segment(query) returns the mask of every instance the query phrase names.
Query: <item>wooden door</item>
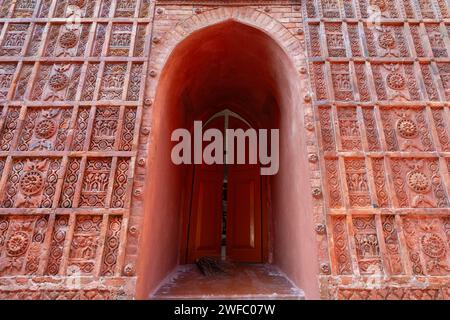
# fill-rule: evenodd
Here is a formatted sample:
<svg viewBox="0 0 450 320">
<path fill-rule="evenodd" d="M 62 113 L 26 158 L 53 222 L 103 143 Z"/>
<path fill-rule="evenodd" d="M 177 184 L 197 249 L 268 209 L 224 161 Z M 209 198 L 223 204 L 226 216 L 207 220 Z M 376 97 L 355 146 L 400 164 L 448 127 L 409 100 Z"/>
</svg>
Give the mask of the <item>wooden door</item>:
<svg viewBox="0 0 450 320">
<path fill-rule="evenodd" d="M 187 258 L 188 262 L 193 262 L 198 258 L 204 256 L 220 256 L 221 252 L 222 203 L 222 194 L 224 175 L 224 166 L 221 164 L 208 165 L 204 164 L 194 166 L 194 176 L 190 215 L 188 242 L 188 253 Z M 203 131 L 212 128 L 218 129 L 223 132 L 225 125 L 225 119 L 222 117 L 211 120 L 204 126 Z M 203 148 L 208 144 L 203 143 Z"/>
<path fill-rule="evenodd" d="M 226 251 L 227 257 L 234 261 L 249 262 L 257 263 L 262 262 L 262 236 L 261 186 L 261 178 L 258 164 L 253 165 L 247 164 L 227 164 L 227 212 L 226 235 Z M 194 176 L 188 236 L 188 249 L 187 262 L 193 262 L 198 258 L 204 256 L 221 256 L 222 219 L 223 201 L 222 195 L 225 170 L 225 165 L 195 165 Z M 236 118 L 225 119 L 221 117 L 213 120 L 204 129 L 213 127 L 222 130 L 226 127 L 234 129 L 238 128 L 247 129 L 249 125 Z"/>
<path fill-rule="evenodd" d="M 195 171 L 191 216 L 189 231 L 188 262 L 192 262 L 196 259 L 203 256 L 220 256 L 221 252 L 221 230 L 222 208 L 223 165 L 213 165 L 211 166 L 198 166 Z"/>
<path fill-rule="evenodd" d="M 226 251 L 229 258 L 234 261 L 251 262 L 261 262 L 262 258 L 262 243 L 261 220 L 261 192 L 259 166 L 235 165 L 231 165 L 228 171 L 228 201 L 227 224 L 227 246 Z"/>
<path fill-rule="evenodd" d="M 259 164 L 249 164 L 249 157 L 250 147 L 254 148 L 253 152 L 258 153 L 257 145 L 250 146 L 248 140 L 245 150 L 246 164 L 237 164 L 237 149 L 235 145 L 235 158 L 233 164 L 227 164 L 228 178 L 228 196 L 227 225 L 227 249 L 226 247 L 227 256 L 232 260 L 246 262 L 261 262 L 262 258 L 262 225 L 261 220 L 262 216 L 261 205 L 261 185 L 260 168 Z M 244 131 L 250 128 L 247 124 L 239 119 L 230 116 L 227 122 L 227 128 L 234 129 L 243 129 Z"/>
</svg>

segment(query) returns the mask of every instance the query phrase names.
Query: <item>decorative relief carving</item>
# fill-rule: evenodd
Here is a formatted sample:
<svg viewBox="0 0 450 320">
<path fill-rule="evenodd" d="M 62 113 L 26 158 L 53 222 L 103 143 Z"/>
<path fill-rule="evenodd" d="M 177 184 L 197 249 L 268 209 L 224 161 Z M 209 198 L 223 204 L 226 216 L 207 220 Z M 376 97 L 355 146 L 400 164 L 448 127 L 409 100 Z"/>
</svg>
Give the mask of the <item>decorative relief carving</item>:
<svg viewBox="0 0 450 320">
<path fill-rule="evenodd" d="M 99 236 L 102 223 L 102 216 L 86 216 L 82 215 L 77 217 L 71 243 L 69 257 L 69 263 L 68 267 L 76 268 L 81 274 L 93 274 L 95 263 L 98 246 Z"/>
<path fill-rule="evenodd" d="M 359 0 L 359 5 L 361 12 L 361 16 L 366 19 L 371 17 L 369 16 L 375 14 L 381 16 L 381 18 L 399 18 L 397 6 L 398 1 L 394 0 Z"/>
<path fill-rule="evenodd" d="M 31 95 L 32 100 L 57 101 L 71 100 L 73 93 L 70 89 L 75 90 L 78 84 L 79 78 L 79 73 L 81 66 L 78 64 L 64 64 L 56 65 L 56 64 L 52 66 L 48 65 L 41 66 L 41 72 L 34 86 L 32 96 Z"/>
<path fill-rule="evenodd" d="M 136 37 L 135 40 L 134 56 L 137 57 L 142 57 L 144 54 L 145 48 L 145 44 L 147 35 L 146 33 L 147 25 L 143 24 L 138 24 Z"/>
<path fill-rule="evenodd" d="M 135 12 L 136 4 L 136 0 L 118 0 L 116 6 L 115 16 L 118 17 L 133 17 Z"/>
<path fill-rule="evenodd" d="M 442 57 L 447 57 L 448 55 L 445 42 L 445 38 L 444 34 L 440 29 L 440 28 L 439 24 L 426 24 L 425 27 L 428 35 L 429 43 L 430 43 L 433 55 L 437 58 Z"/>
<path fill-rule="evenodd" d="M 350 107 L 339 107 L 338 110 L 339 130 L 341 141 L 342 149 L 346 151 L 356 151 L 362 149 L 361 142 L 361 136 L 360 129 L 357 117 L 357 113 L 356 108 Z"/>
<path fill-rule="evenodd" d="M 34 11 L 37 3 L 37 0 L 17 0 L 14 8 L 13 17 L 16 18 L 28 18 L 32 17 Z"/>
<path fill-rule="evenodd" d="M 355 289 L 341 288 L 338 290 L 337 299 L 342 300 L 443 300 L 444 295 L 441 288 L 430 288 L 400 287 L 394 286 L 392 287 L 386 287 L 379 289 Z"/>
<path fill-rule="evenodd" d="M 403 26 L 381 25 L 370 26 L 366 25 L 365 28 L 365 32 L 370 56 L 383 57 L 394 57 L 392 58 L 406 57 L 410 56 L 404 34 L 404 30 Z"/>
<path fill-rule="evenodd" d="M 39 18 L 46 18 L 49 16 L 49 12 L 51 4 L 52 4 L 52 0 L 41 0 L 40 7 L 38 11 L 37 16 Z"/>
<path fill-rule="evenodd" d="M 20 71 L 19 77 L 17 81 L 16 89 L 14 95 L 14 100 L 23 100 L 29 82 L 33 67 L 33 65 L 28 63 L 24 63 Z"/>
<path fill-rule="evenodd" d="M 324 67 L 324 64 L 320 63 L 312 63 L 310 69 L 311 67 L 313 77 L 313 81 L 315 90 L 316 99 L 319 100 L 325 100 L 328 98 L 327 89 L 327 83 L 325 79 L 323 67 Z"/>
<path fill-rule="evenodd" d="M 350 101 L 354 99 L 353 93 L 352 78 L 349 68 L 349 64 L 337 63 L 332 63 L 331 66 L 331 71 L 334 91 L 334 95 L 336 100 L 345 101 Z"/>
<path fill-rule="evenodd" d="M 109 17 L 110 13 L 111 6 L 112 0 L 103 0 L 102 3 L 100 13 L 100 17 Z"/>
<path fill-rule="evenodd" d="M 61 151 L 65 150 L 65 142 L 71 116 L 71 110 L 66 108 L 50 108 L 46 109 L 42 108 L 29 108 L 26 116 L 19 140 L 19 143 L 17 149 L 20 151 L 33 151 L 38 150 Z"/>
<path fill-rule="evenodd" d="M 346 57 L 346 51 L 344 38 L 342 30 L 341 23 L 325 23 L 325 29 L 327 42 L 328 52 L 329 56 L 336 57 Z"/>
<path fill-rule="evenodd" d="M 8 93 L 12 84 L 13 79 L 16 68 L 16 64 L 14 63 L 3 63 L 1 64 L 0 65 L 0 100 L 6 100 L 7 98 Z"/>
<path fill-rule="evenodd" d="M 50 275 L 58 275 L 61 271 L 61 264 L 62 258 L 64 254 L 64 246 L 69 226 L 69 217 L 66 215 L 58 215 L 55 219 L 49 251 L 48 261 L 45 274 Z"/>
<path fill-rule="evenodd" d="M 113 25 L 111 37 L 109 47 L 109 55 L 116 56 L 128 56 L 130 49 L 131 40 L 132 34 L 132 24 L 116 24 Z"/>
<path fill-rule="evenodd" d="M 351 51 L 353 57 L 360 57 L 362 56 L 361 43 L 361 36 L 359 32 L 359 29 L 357 24 L 352 24 L 348 23 L 347 26 L 347 30 L 350 42 Z"/>
<path fill-rule="evenodd" d="M 108 222 L 108 226 L 105 243 L 104 253 L 102 262 L 101 276 L 112 276 L 116 274 L 115 270 L 117 263 L 120 241 L 120 234 L 122 226 L 122 216 L 111 216 Z"/>
<path fill-rule="evenodd" d="M 151 1 L 152 0 L 142 0 L 139 12 L 139 16 L 140 18 L 144 18 L 148 17 L 150 13 Z"/>
<path fill-rule="evenodd" d="M 389 197 L 386 188 L 386 181 L 385 172 L 386 172 L 384 163 L 383 158 L 372 158 L 372 163 L 373 177 L 375 185 L 375 189 L 378 202 L 378 207 L 389 207 Z"/>
<path fill-rule="evenodd" d="M 127 260 L 125 267 L 119 263 L 120 235 L 122 231 L 122 216 L 115 213 L 129 210 L 134 160 L 125 154 L 136 149 L 137 115 L 143 92 L 143 74 L 147 72 L 144 60 L 149 51 L 146 42 L 163 51 L 168 42 L 159 29 L 154 32 L 159 39 L 152 44 L 147 33 L 157 25 L 147 25 L 152 19 L 138 21 L 136 17 L 151 18 L 152 0 L 96 1 L 72 0 L 52 1 L 0 0 L 0 17 L 14 17 L 19 19 L 1 23 L 0 64 L 0 99 L 12 101 L 1 108 L 0 151 L 28 153 L 21 157 L 1 155 L 0 172 L 5 177 L 0 206 L 14 209 L 20 207 L 101 208 L 109 216 L 74 215 L 36 216 L 0 215 L 0 275 L 35 275 L 41 269 L 48 275 L 66 275 L 66 266 L 79 268 L 85 275 L 118 276 L 122 269 L 128 276 L 135 273 L 134 260 Z M 425 19 L 444 19 L 449 17 L 447 5 L 443 1 L 347 0 L 304 0 L 303 5 L 303 25 L 292 27 L 301 40 L 304 36 L 308 46 L 311 80 L 315 95 L 302 93 L 315 109 L 320 126 L 321 148 L 325 153 L 325 201 L 332 210 L 351 215 L 342 202 L 349 197 L 350 207 L 367 207 L 371 205 L 367 178 L 372 177 L 374 207 L 448 208 L 446 189 L 438 158 L 403 159 L 375 152 L 433 152 L 438 144 L 437 151 L 449 152 L 449 131 L 446 107 L 420 104 L 406 107 L 373 107 L 366 103 L 374 99 L 395 102 L 450 99 L 447 35 L 450 29 L 446 21 L 410 20 L 406 29 L 404 18 Z M 373 216 L 333 216 L 329 219 L 331 240 L 335 261 L 331 261 L 333 272 L 343 276 L 353 274 L 348 236 L 354 236 L 356 260 L 363 275 L 371 275 L 373 265 L 379 268 L 382 254 L 387 275 L 404 275 L 411 264 L 414 275 L 446 276 L 448 272 L 448 247 L 450 224 L 448 217 L 402 216 L 408 248 L 401 248 L 399 218 L 382 213 L 378 239 Z M 377 290 L 335 289 L 338 298 L 380 298 L 443 299 L 444 293 L 440 288 L 387 288 Z M 50 290 L 31 291 L 25 288 L 20 290 L 0 291 L 0 298 L 20 297 L 82 299 L 119 297 L 119 293 L 108 290 Z M 344 152 L 372 153 L 363 158 L 337 158 L 336 141 Z M 64 151 L 64 158 L 37 159 L 30 153 Z M 157 19 L 163 24 L 170 19 L 171 10 L 159 8 Z M 93 158 L 73 152 L 102 151 L 105 158 Z M 78 19 L 91 18 L 69 26 L 54 18 Z M 332 58 L 323 64 L 321 41 Z M 328 107 L 328 90 L 338 102 L 338 106 Z M 321 265 L 324 277 L 330 273 L 330 264 Z M 189 9 L 201 19 L 204 8 Z M 154 65 L 155 81 L 163 66 Z M 347 221 L 352 221 L 352 235 L 347 229 Z M 406 43 L 409 38 L 413 38 L 414 50 Z M 49 242 L 48 255 L 42 246 L 44 242 Z M 276 14 L 274 7 L 268 6 L 270 15 Z M 102 114 L 107 109 L 114 109 L 111 115 Z M 432 125 L 437 140 L 431 140 Z M 103 99 L 105 105 L 90 102 Z M 55 190 L 59 178 L 62 190 Z M 82 103 L 66 104 L 79 98 Z M 413 65 L 412 61 L 416 56 L 422 58 Z M 133 225 L 129 236 L 136 237 Z M 344 170 L 346 182 L 339 180 Z M 401 260 L 403 255 L 410 259 L 410 263 Z M 143 134 L 150 134 L 147 124 Z M 372 75 L 376 91 L 372 92 Z M 100 239 L 101 227 L 106 235 Z M 362 106 L 353 106 L 356 99 Z M 431 54 L 438 60 L 430 62 Z M 106 60 L 97 58 L 112 55 Z M 83 78 L 82 88 L 77 88 Z"/>
<path fill-rule="evenodd" d="M 45 56 L 68 57 L 83 56 L 88 39 L 89 34 L 90 24 L 80 24 L 76 25 L 72 24 L 66 25 L 52 25 L 50 29 L 50 38 L 45 51 Z"/>
<path fill-rule="evenodd" d="M 125 108 L 123 128 L 122 131 L 122 136 L 120 141 L 119 150 L 122 151 L 131 151 L 133 148 L 133 142 L 135 131 L 137 111 L 136 108 L 130 107 L 126 107 L 128 108 Z"/>
<path fill-rule="evenodd" d="M 116 136 L 118 130 L 119 114 L 119 107 L 98 107 L 96 111 L 92 134 L 91 141 L 90 150 L 97 151 L 110 151 L 115 149 L 114 145 L 117 137 Z"/>
<path fill-rule="evenodd" d="M 380 64 L 372 65 L 377 95 L 380 100 L 401 101 L 409 101 L 420 100 L 419 91 L 412 67 L 411 65 L 387 64 L 380 65 Z"/>
<path fill-rule="evenodd" d="M 335 262 L 338 274 L 343 275 L 348 274 L 352 274 L 353 272 L 351 264 L 349 249 L 348 240 L 348 234 L 346 224 L 346 220 L 345 216 L 336 216 L 332 218 L 333 224 L 333 233 L 334 251 L 336 258 Z"/>
<path fill-rule="evenodd" d="M 82 290 L 70 290 L 66 289 L 50 290 L 30 290 L 26 289 L 14 290 L 0 290 L 0 299 L 27 300 L 116 300 L 126 298 L 131 299 L 133 295 L 129 295 L 128 298 L 120 290 L 102 289 L 94 288 L 96 289 Z"/>
<path fill-rule="evenodd" d="M 448 121 L 445 120 L 445 116 L 443 108 L 432 108 L 431 111 L 434 123 L 438 136 L 439 141 L 442 149 L 444 151 L 450 151 L 450 147 L 449 130 L 448 125 L 449 127 Z"/>
<path fill-rule="evenodd" d="M 129 86 L 128 91 L 127 100 L 132 101 L 138 101 L 140 97 L 142 75 L 143 71 L 143 65 L 141 64 L 136 64 L 136 63 L 132 65 L 130 75 Z"/>
<path fill-rule="evenodd" d="M 427 207 L 444 207 L 448 206 L 448 200 L 439 172 L 439 164 L 437 160 L 431 158 L 429 159 L 392 159 L 391 164 L 393 175 L 393 181 L 399 206 L 404 207 L 422 208 Z"/>
<path fill-rule="evenodd" d="M 98 57 L 102 55 L 102 52 L 106 34 L 107 24 L 101 23 L 100 22 L 97 26 L 96 34 L 91 55 L 91 56 Z"/>
<path fill-rule="evenodd" d="M 354 230 L 354 235 L 359 269 L 361 274 L 380 274 L 383 270 L 377 233 L 374 216 L 365 216 L 367 217 L 358 216 L 352 218 Z"/>
<path fill-rule="evenodd" d="M 435 17 L 434 7 L 432 2 L 430 1 L 432 0 L 421 0 L 417 2 L 419 5 L 421 16 L 424 19 L 434 19 Z"/>
<path fill-rule="evenodd" d="M 333 126 L 332 125 L 331 113 L 329 108 L 320 108 L 318 112 L 319 112 L 319 119 L 321 127 L 321 131 L 322 145 L 325 151 L 334 151 L 336 147 L 335 143 Z"/>
<path fill-rule="evenodd" d="M 0 18 L 5 18 L 10 16 L 11 12 L 10 10 L 13 0 L 4 0 L 0 5 Z"/>
<path fill-rule="evenodd" d="M 334 159 L 326 159 L 325 162 L 327 182 L 328 182 L 329 204 L 331 208 L 338 208 L 342 206 L 341 184 L 338 171 L 339 169 L 338 161 Z"/>
<path fill-rule="evenodd" d="M 44 159 L 37 158 L 33 159 L 18 159 L 14 161 L 11 171 L 8 177 L 5 189 L 5 194 L 2 196 L 1 207 L 9 208 L 14 207 L 24 207 L 28 208 L 35 207 L 42 207 L 47 208 L 52 207 L 53 197 L 55 193 L 55 189 L 61 160 L 48 158 Z"/>
<path fill-rule="evenodd" d="M 443 226 L 445 222 L 443 219 L 435 218 L 424 218 L 404 217 L 403 224 L 409 255 L 413 269 L 413 274 L 447 275 L 450 270 L 447 237 Z"/>
<path fill-rule="evenodd" d="M 12 56 L 21 55 L 25 42 L 29 29 L 29 23 L 16 24 L 18 23 L 12 23 L 8 25 L 8 28 L 2 42 L 0 52 L 0 56 Z"/>
<path fill-rule="evenodd" d="M 76 120 L 75 128 L 74 132 L 74 136 L 71 147 L 71 150 L 76 151 L 80 151 L 84 150 L 84 148 L 86 140 L 87 129 L 89 118 L 90 110 L 91 109 L 87 107 L 83 107 L 78 110 L 78 114 Z"/>
<path fill-rule="evenodd" d="M 340 1 L 338 0 L 321 0 L 319 3 L 321 4 L 322 14 L 324 18 L 340 18 L 340 7 L 339 5 Z"/>
<path fill-rule="evenodd" d="M 0 151 L 9 151 L 11 147 L 12 140 L 13 140 L 17 131 L 18 126 L 18 122 L 20 114 L 20 107 L 10 107 L 5 115 L 6 117 L 0 132 Z"/>
<path fill-rule="evenodd" d="M 382 228 L 386 250 L 386 255 L 388 268 L 388 272 L 393 275 L 403 274 L 403 265 L 401 256 L 399 239 L 395 221 L 395 217 L 391 215 L 381 215 Z"/>
<path fill-rule="evenodd" d="M 445 98 L 447 101 L 450 100 L 450 63 L 437 63 L 439 73 L 441 81 L 445 91 Z"/>
<path fill-rule="evenodd" d="M 54 16 L 61 18 L 75 18 L 73 17 L 82 18 L 86 18 L 93 17 L 94 8 L 97 1 L 75 0 L 59 0 L 56 5 L 55 12 Z"/>
<path fill-rule="evenodd" d="M 384 132 L 387 145 L 389 151 L 433 151 L 434 149 L 433 143 L 431 139 L 429 128 L 425 116 L 425 110 L 422 108 L 411 109 L 401 108 L 385 108 L 380 110 L 382 120 L 384 128 Z"/>
<path fill-rule="evenodd" d="M 86 76 L 81 96 L 81 100 L 84 101 L 89 101 L 94 100 L 94 93 L 96 86 L 99 69 L 99 65 L 98 63 L 94 63 L 88 65 Z"/>
<path fill-rule="evenodd" d="M 363 108 L 362 111 L 363 115 L 363 119 L 365 127 L 367 140 L 369 149 L 369 151 L 378 151 L 381 149 L 379 139 L 379 135 L 378 131 L 374 114 L 374 110 L 371 108 Z"/>
<path fill-rule="evenodd" d="M 424 64 L 420 64 L 420 68 L 422 72 L 422 76 L 425 84 L 427 95 L 428 95 L 428 99 L 433 101 L 437 101 L 439 100 L 439 96 L 433 77 L 433 72 L 430 68 L 430 65 Z"/>
<path fill-rule="evenodd" d="M 65 174 L 63 187 L 60 200 L 60 207 L 66 208 L 70 208 L 74 207 L 74 203 L 73 203 L 76 190 L 76 186 L 79 180 L 79 176 L 81 167 L 81 158 L 71 158 L 68 163 Z"/>
<path fill-rule="evenodd" d="M 37 270 L 40 262 L 39 250 L 42 250 L 42 244 L 45 239 L 45 232 L 47 228 L 48 221 L 48 217 L 42 216 L 17 216 L 13 217 L 0 217 L 0 275 L 34 274 Z"/>
<path fill-rule="evenodd" d="M 118 100 L 122 99 L 122 94 L 124 89 L 125 77 L 127 70 L 127 64 L 117 64 L 106 64 L 101 83 L 100 100 Z"/>
<path fill-rule="evenodd" d="M 371 201 L 369 191 L 369 187 L 367 178 L 365 162 L 364 159 L 345 159 L 345 167 L 347 184 L 348 190 L 348 194 L 350 206 L 355 207 L 371 207 Z"/>
<path fill-rule="evenodd" d="M 357 83 L 360 99 L 362 101 L 370 101 L 371 99 L 371 95 L 368 86 L 366 68 L 364 63 L 355 63 L 354 65 L 357 79 Z"/>
<path fill-rule="evenodd" d="M 426 55 L 425 50 L 423 46 L 423 38 L 421 34 L 420 25 L 416 24 L 410 24 L 410 31 L 414 44 L 414 46 L 417 56 L 421 57 L 425 57 Z"/>
<path fill-rule="evenodd" d="M 87 162 L 82 184 L 82 189 L 80 201 L 80 207 L 104 207 L 108 190 L 108 186 L 109 182 L 111 167 L 111 159 L 109 158 L 102 159 L 101 157 L 97 159 L 89 159 Z"/>
</svg>

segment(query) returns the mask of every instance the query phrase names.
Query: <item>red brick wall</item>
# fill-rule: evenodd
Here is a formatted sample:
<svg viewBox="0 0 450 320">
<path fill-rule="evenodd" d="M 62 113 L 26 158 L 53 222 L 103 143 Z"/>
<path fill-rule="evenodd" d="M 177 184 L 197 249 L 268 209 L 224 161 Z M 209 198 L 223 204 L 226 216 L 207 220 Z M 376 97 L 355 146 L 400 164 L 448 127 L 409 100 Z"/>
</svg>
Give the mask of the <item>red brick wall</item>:
<svg viewBox="0 0 450 320">
<path fill-rule="evenodd" d="M 81 17 L 67 27 L 67 1 L 42 0 L 30 1 L 0 1 L 0 261 L 0 298 L 134 298 L 140 237 L 144 218 L 143 203 L 151 136 L 152 107 L 160 74 L 171 51 L 193 31 L 230 19 L 252 26 L 269 34 L 291 58 L 300 78 L 312 90 L 302 92 L 305 104 L 305 138 L 307 142 L 315 225 L 297 228 L 315 228 L 318 254 L 314 262 L 319 274 L 320 296 L 325 299 L 395 298 L 400 299 L 449 299 L 449 253 L 450 133 L 449 118 L 450 76 L 450 7 L 447 0 L 402 0 L 202 1 L 180 1 L 118 0 L 79 1 Z M 368 13 L 369 4 L 379 5 L 373 14 Z"/>
</svg>

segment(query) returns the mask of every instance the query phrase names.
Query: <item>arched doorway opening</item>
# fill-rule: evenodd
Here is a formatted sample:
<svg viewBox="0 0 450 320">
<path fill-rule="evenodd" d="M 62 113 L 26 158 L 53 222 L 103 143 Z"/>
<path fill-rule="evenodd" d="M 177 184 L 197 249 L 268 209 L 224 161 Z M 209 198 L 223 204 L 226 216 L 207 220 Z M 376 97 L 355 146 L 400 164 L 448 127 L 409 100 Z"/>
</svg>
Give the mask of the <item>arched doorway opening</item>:
<svg viewBox="0 0 450 320">
<path fill-rule="evenodd" d="M 192 185 L 194 171 L 190 165 L 174 165 L 171 160 L 171 133 L 178 128 L 191 128 L 194 121 L 208 119 L 225 107 L 245 119 L 257 128 L 280 129 L 280 160 L 278 173 L 273 176 L 267 176 L 261 186 L 260 209 L 262 213 L 261 228 L 267 231 L 267 237 L 261 236 L 261 260 L 275 264 L 311 298 L 317 297 L 318 289 L 316 267 L 310 257 L 315 256 L 315 242 L 312 223 L 312 200 L 310 195 L 308 163 L 303 128 L 302 93 L 297 72 L 287 54 L 270 35 L 257 28 L 231 20 L 196 30 L 175 47 L 165 65 L 160 77 L 154 105 L 152 125 L 152 140 L 149 171 L 144 192 L 146 196 L 144 204 L 145 217 L 140 244 L 140 255 L 137 270 L 138 280 L 136 297 L 145 299 L 178 264 L 186 262 L 186 247 L 189 243 L 189 218 L 190 202 L 195 191 Z M 191 181 L 191 188 L 187 187 Z"/>
<path fill-rule="evenodd" d="M 232 111 L 225 109 L 215 114 L 203 124 L 203 130 L 213 129 L 221 132 L 223 137 L 221 152 L 224 156 L 223 163 L 210 165 L 205 163 L 193 166 L 192 180 L 187 179 L 186 191 L 191 186 L 189 207 L 186 211 L 186 238 L 181 241 L 186 247 L 185 258 L 181 252 L 181 262 L 193 263 L 199 258 L 207 256 L 238 262 L 262 263 L 267 261 L 267 249 L 268 237 L 267 222 L 267 212 L 262 210 L 262 204 L 266 196 L 261 190 L 267 186 L 268 181 L 265 177 L 260 175 L 260 163 L 251 164 L 247 161 L 243 164 L 238 164 L 237 157 L 237 147 L 234 148 L 232 161 L 226 159 L 227 130 L 240 130 L 247 133 L 249 129 L 257 131 L 248 121 Z M 253 138 L 253 150 L 249 150 L 250 144 L 250 138 L 246 139 L 245 158 L 249 160 L 249 152 L 257 153 L 257 147 Z"/>
</svg>

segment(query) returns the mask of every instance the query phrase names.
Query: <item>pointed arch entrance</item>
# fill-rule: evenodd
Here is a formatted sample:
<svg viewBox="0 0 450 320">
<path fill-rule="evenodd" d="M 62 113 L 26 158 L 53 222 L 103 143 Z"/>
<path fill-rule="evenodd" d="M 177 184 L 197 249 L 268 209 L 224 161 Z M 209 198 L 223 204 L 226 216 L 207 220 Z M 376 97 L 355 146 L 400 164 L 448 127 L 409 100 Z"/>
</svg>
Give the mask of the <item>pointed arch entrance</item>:
<svg viewBox="0 0 450 320">
<path fill-rule="evenodd" d="M 203 164 L 193 166 L 192 192 L 191 193 L 190 208 L 186 210 L 189 214 L 187 226 L 186 253 L 185 261 L 191 263 L 202 256 L 214 256 L 227 260 L 243 262 L 262 263 L 267 258 L 267 254 L 263 254 L 263 243 L 267 243 L 267 229 L 262 222 L 266 217 L 260 207 L 263 200 L 262 189 L 262 182 L 263 178 L 260 174 L 260 164 L 237 164 L 235 151 L 233 161 L 227 161 L 226 156 L 224 163 L 211 165 Z M 226 155 L 227 136 L 225 132 L 229 129 L 241 129 L 245 132 L 249 129 L 257 130 L 246 120 L 239 115 L 225 108 L 203 123 L 203 130 L 212 129 L 219 130 L 224 138 L 222 153 Z M 249 159 L 248 148 L 245 157 Z M 246 139 L 246 145 L 249 146 L 250 142 Z"/>
<path fill-rule="evenodd" d="M 251 26 L 228 17 L 192 32 L 176 45 L 165 62 L 164 68 L 159 76 L 152 116 L 152 138 L 148 179 L 145 184 L 145 217 L 139 248 L 137 298 L 147 298 L 178 264 L 185 262 L 186 246 L 189 242 L 191 199 L 199 199 L 194 193 L 194 171 L 192 165 L 174 165 L 170 158 L 172 146 L 171 133 L 178 128 L 191 128 L 193 121 L 209 119 L 225 107 L 257 128 L 280 129 L 280 168 L 278 174 L 260 179 L 261 229 L 266 228 L 267 238 L 261 237 L 261 260 L 275 264 L 312 298 L 317 297 L 318 289 L 316 267 L 310 258 L 316 254 L 312 221 L 312 199 L 310 195 L 309 174 L 303 124 L 302 96 L 307 92 L 300 80 L 293 61 L 281 46 L 268 32 L 256 26 Z M 283 34 L 286 30 L 277 30 Z M 214 174 L 205 174 L 210 178 Z M 216 196 L 220 188 L 216 188 Z"/>
</svg>

